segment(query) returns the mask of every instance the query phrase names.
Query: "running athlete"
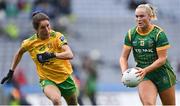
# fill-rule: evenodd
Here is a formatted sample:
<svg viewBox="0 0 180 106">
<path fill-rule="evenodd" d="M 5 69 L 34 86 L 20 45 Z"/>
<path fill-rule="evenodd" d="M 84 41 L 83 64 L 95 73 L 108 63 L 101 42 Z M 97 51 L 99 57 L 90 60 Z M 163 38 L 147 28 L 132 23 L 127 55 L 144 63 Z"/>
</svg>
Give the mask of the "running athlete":
<svg viewBox="0 0 180 106">
<path fill-rule="evenodd" d="M 138 90 L 140 99 L 143 105 L 155 105 L 156 103 L 157 95 L 159 94 L 161 100 L 163 105 L 175 105 L 175 89 L 176 77 L 174 73 L 172 68 L 167 59 L 167 50 L 170 46 L 167 38 L 166 35 L 162 29 L 156 25 L 151 22 L 151 20 L 157 19 L 156 14 L 155 8 L 152 5 L 148 4 L 141 4 L 136 8 L 135 12 L 136 20 L 136 24 L 137 24 L 134 28 L 130 29 L 125 37 L 124 45 L 123 48 L 122 53 L 120 57 L 120 64 L 122 72 L 123 73 L 127 68 L 128 70 L 128 60 L 131 50 L 133 51 L 133 55 L 137 63 L 136 67 L 140 70 L 136 73 L 144 80 L 138 85 Z"/>
<path fill-rule="evenodd" d="M 69 60 L 73 58 L 73 54 L 69 46 L 68 47 L 67 41 L 63 35 L 59 32 L 52 30 L 50 26 L 49 17 L 45 14 L 41 12 L 37 12 L 33 14 L 32 21 L 33 26 L 36 31 L 36 33 L 29 38 L 23 41 L 21 46 L 15 55 L 13 61 L 12 60 L 12 65 L 6 77 L 2 79 L 1 84 L 11 81 L 14 71 L 16 67 L 20 61 L 23 54 L 27 51 L 28 51 L 32 59 L 35 63 L 37 68 L 37 72 L 39 76 L 40 81 L 40 85 L 45 95 L 51 100 L 54 105 L 62 105 L 61 101 L 61 97 L 62 95 L 65 99 L 68 105 L 77 105 L 76 87 L 71 75 L 73 71 L 70 63 Z"/>
</svg>

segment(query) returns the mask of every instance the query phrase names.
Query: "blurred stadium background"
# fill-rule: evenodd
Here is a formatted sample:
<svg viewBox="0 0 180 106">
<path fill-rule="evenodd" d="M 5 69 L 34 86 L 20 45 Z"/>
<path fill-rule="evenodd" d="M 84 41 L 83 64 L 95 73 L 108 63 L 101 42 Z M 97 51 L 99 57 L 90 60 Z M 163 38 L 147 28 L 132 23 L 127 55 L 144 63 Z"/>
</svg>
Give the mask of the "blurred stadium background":
<svg viewBox="0 0 180 106">
<path fill-rule="evenodd" d="M 91 99 L 92 97 L 88 98 L 86 81 L 92 76 L 93 78 L 94 90 L 96 103 L 98 105 L 141 105 L 136 89 L 137 88 L 126 88 L 120 83 L 121 75 L 119 65 L 119 58 L 123 42 L 124 35 L 125 35 L 129 28 L 135 25 L 134 18 L 134 9 L 138 3 L 150 3 L 157 7 L 158 11 L 158 21 L 154 22 L 163 28 L 167 34 L 172 47 L 169 50 L 168 57 L 173 66 L 178 79 L 179 81 L 180 73 L 179 43 L 180 39 L 179 35 L 180 21 L 180 1 L 178 0 L 126 0 L 0 0 L 0 73 L 0 79 L 2 79 L 7 73 L 10 67 L 13 56 L 20 44 L 22 40 L 30 36 L 34 32 L 31 23 L 31 15 L 32 11 L 40 9 L 48 13 L 52 20 L 52 24 L 53 28 L 63 33 L 67 38 L 70 46 L 74 52 L 75 56 L 72 62 L 75 71 L 74 75 L 80 88 L 80 96 L 84 105 L 91 105 Z M 30 58 L 28 53 L 26 53 L 18 67 L 15 74 L 15 81 L 19 86 L 17 87 L 13 84 L 9 84 L 4 86 L 0 85 L 0 105 L 7 105 L 15 99 L 21 97 L 18 92 L 19 91 L 23 94 L 22 98 L 25 98 L 27 102 L 32 105 L 52 105 L 48 99 L 43 94 L 39 86 L 35 65 Z M 176 92 L 177 90 L 177 105 L 180 105 L 180 86 L 177 80 Z M 87 66 L 92 64 L 94 71 L 88 71 Z M 134 65 L 132 55 L 129 61 L 132 68 Z M 158 98 L 157 104 L 161 104 Z M 15 100 L 14 103 L 18 101 Z M 63 102 L 64 106 L 65 102 Z"/>
</svg>

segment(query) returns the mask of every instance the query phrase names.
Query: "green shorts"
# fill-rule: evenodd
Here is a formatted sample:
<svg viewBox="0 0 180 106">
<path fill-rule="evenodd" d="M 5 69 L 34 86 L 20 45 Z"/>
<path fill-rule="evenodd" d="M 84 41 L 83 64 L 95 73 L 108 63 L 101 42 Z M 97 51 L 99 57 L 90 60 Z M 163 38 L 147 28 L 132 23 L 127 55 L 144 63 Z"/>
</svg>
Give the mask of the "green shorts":
<svg viewBox="0 0 180 106">
<path fill-rule="evenodd" d="M 174 73 L 171 69 L 166 68 L 164 69 L 160 68 L 148 74 L 144 77 L 144 80 L 151 80 L 156 86 L 158 90 L 158 92 L 161 92 L 167 89 L 176 84 L 176 77 Z"/>
<path fill-rule="evenodd" d="M 57 84 L 54 82 L 50 80 L 41 80 L 40 83 L 41 88 L 44 89 L 45 86 L 48 85 L 53 85 L 58 87 L 60 91 L 62 96 L 69 96 L 76 92 L 76 88 L 77 89 L 75 84 L 71 76 L 69 76 L 65 81 L 59 84 Z"/>
</svg>

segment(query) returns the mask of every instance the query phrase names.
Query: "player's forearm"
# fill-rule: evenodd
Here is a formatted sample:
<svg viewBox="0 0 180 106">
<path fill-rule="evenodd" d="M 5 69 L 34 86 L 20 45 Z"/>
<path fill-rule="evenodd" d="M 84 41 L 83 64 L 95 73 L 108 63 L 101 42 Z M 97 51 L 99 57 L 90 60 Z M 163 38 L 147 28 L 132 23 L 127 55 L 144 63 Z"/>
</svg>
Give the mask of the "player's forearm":
<svg viewBox="0 0 180 106">
<path fill-rule="evenodd" d="M 13 59 L 13 61 L 10 69 L 14 71 L 20 61 L 22 57 L 23 53 L 22 52 L 21 54 L 19 50 L 15 55 Z"/>
<path fill-rule="evenodd" d="M 122 52 L 121 56 L 119 60 L 121 68 L 122 74 L 127 68 L 128 70 L 128 59 L 132 48 L 130 47 L 124 46 Z"/>
<path fill-rule="evenodd" d="M 166 57 L 162 58 L 160 58 L 158 59 L 149 66 L 145 68 L 145 69 L 147 73 L 151 72 L 165 64 L 166 60 Z"/>
<path fill-rule="evenodd" d="M 55 54 L 56 58 L 59 59 L 66 59 L 64 60 L 68 59 L 72 59 L 73 57 L 73 53 L 69 51 L 64 51 L 66 52 L 56 53 Z"/>
<path fill-rule="evenodd" d="M 127 59 L 121 57 L 119 61 L 122 73 L 128 68 L 128 64 Z"/>
</svg>

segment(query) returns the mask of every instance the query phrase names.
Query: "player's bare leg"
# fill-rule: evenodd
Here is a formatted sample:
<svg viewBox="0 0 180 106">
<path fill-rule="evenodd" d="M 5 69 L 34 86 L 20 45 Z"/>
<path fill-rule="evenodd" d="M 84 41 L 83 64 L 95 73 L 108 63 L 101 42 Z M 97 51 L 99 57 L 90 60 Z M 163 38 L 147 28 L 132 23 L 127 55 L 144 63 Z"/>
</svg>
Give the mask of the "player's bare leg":
<svg viewBox="0 0 180 106">
<path fill-rule="evenodd" d="M 175 101 L 176 101 L 175 98 L 175 86 L 173 86 L 168 89 L 163 91 L 159 94 L 163 105 L 172 105 L 172 106 L 176 104 Z"/>
<path fill-rule="evenodd" d="M 56 86 L 52 85 L 46 85 L 44 88 L 44 92 L 47 97 L 52 101 L 54 105 L 58 106 L 62 105 L 61 100 L 61 94 L 59 90 Z"/>
<path fill-rule="evenodd" d="M 65 99 L 68 105 L 78 105 L 77 100 L 77 95 L 78 94 L 74 93 L 70 96 L 64 96 Z"/>
<path fill-rule="evenodd" d="M 139 96 L 143 105 L 155 105 L 156 104 L 157 94 L 157 90 L 156 86 L 151 82 L 153 81 L 147 80 L 146 81 L 142 81 L 138 86 L 139 94 Z"/>
</svg>

